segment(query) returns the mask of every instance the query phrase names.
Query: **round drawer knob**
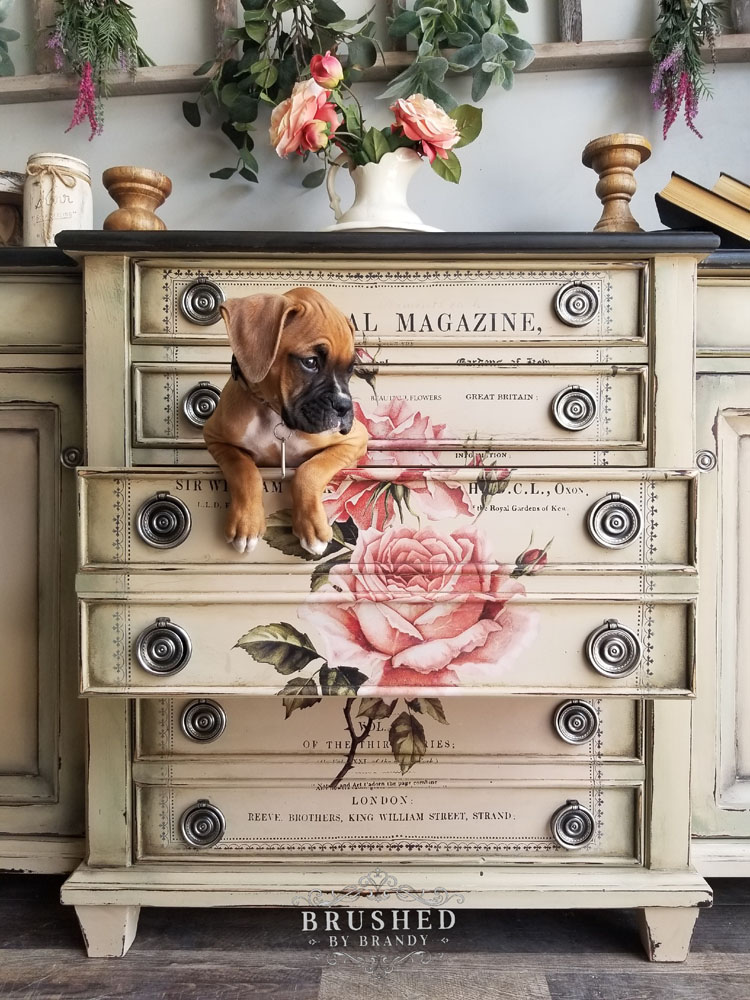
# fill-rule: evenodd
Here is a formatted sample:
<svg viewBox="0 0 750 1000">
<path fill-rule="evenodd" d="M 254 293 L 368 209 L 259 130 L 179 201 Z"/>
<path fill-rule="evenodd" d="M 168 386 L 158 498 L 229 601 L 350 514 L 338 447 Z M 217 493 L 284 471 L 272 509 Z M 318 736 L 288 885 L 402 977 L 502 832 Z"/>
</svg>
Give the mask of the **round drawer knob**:
<svg viewBox="0 0 750 1000">
<path fill-rule="evenodd" d="M 553 815 L 550 822 L 551 831 L 553 838 L 558 845 L 570 850 L 582 848 L 592 840 L 595 830 L 595 821 L 591 812 L 576 800 L 568 800 L 566 804 L 558 809 Z"/>
<path fill-rule="evenodd" d="M 564 429 L 572 431 L 580 431 L 587 427 L 594 421 L 597 411 L 596 400 L 590 392 L 578 386 L 570 386 L 557 393 L 552 402 L 552 410 L 553 416 L 558 425 Z"/>
<path fill-rule="evenodd" d="M 225 819 L 221 811 L 206 800 L 201 800 L 184 811 L 180 819 L 180 832 L 184 841 L 194 847 L 205 848 L 213 846 L 223 838 L 226 828 Z"/>
<path fill-rule="evenodd" d="M 142 668 L 152 674 L 163 675 L 173 674 L 184 668 L 189 661 L 192 651 L 191 641 L 185 630 L 165 617 L 156 619 L 155 623 L 143 630 L 136 640 L 135 653 L 137 661 Z"/>
<path fill-rule="evenodd" d="M 180 720 L 181 729 L 187 737 L 195 742 L 206 743 L 216 740 L 224 731 L 226 727 L 226 715 L 222 707 L 217 703 L 211 700 L 198 700 L 190 703 L 183 709 Z"/>
<path fill-rule="evenodd" d="M 599 716 L 594 707 L 587 702 L 571 700 L 561 703 L 556 709 L 553 720 L 555 729 L 562 740 L 568 743 L 580 745 L 590 742 L 598 732 L 599 726 Z"/>
<path fill-rule="evenodd" d="M 158 492 L 155 496 L 146 501 L 139 510 L 136 519 L 136 527 L 139 535 L 145 542 L 153 547 L 165 549 L 175 547 L 183 542 L 191 531 L 191 517 L 187 506 L 180 500 L 172 496 L 167 492 Z"/>
<path fill-rule="evenodd" d="M 225 301 L 224 293 L 218 285 L 210 281 L 202 280 L 191 283 L 184 291 L 180 300 L 180 309 L 184 316 L 193 323 L 203 326 L 213 325 L 221 318 L 220 307 Z"/>
<path fill-rule="evenodd" d="M 638 666 L 642 655 L 642 645 L 636 634 L 615 620 L 608 620 L 588 636 L 586 643 L 586 656 L 592 667 L 604 676 L 617 678 L 626 676 L 634 672 Z"/>
<path fill-rule="evenodd" d="M 625 546 L 632 542 L 640 533 L 642 524 L 640 512 L 631 501 L 623 498 L 617 493 L 612 493 L 596 502 L 588 511 L 588 530 L 593 540 L 601 546 L 609 548 L 617 548 Z"/>
<path fill-rule="evenodd" d="M 185 416 L 190 423 L 198 427 L 202 427 L 215 411 L 221 394 L 218 388 L 205 381 L 201 381 L 187 393 L 183 400 L 182 406 Z"/>
<path fill-rule="evenodd" d="M 554 310 L 560 320 L 568 326 L 584 326 L 591 322 L 598 312 L 600 303 L 598 294 L 594 288 L 586 283 L 573 281 L 563 286 L 559 289 L 554 301 Z"/>
</svg>

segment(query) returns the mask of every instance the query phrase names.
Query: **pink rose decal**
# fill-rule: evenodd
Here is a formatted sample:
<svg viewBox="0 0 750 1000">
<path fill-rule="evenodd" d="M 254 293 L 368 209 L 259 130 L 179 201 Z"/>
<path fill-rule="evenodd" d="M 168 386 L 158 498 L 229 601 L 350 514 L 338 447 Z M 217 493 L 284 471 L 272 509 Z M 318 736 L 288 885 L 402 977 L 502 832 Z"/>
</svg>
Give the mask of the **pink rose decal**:
<svg viewBox="0 0 750 1000">
<path fill-rule="evenodd" d="M 294 152 L 316 151 L 325 147 L 340 124 L 340 120 L 333 105 L 328 100 L 330 94 L 313 79 L 295 83 L 291 96 L 273 109 L 269 131 L 270 140 L 280 158 Z"/>
<path fill-rule="evenodd" d="M 432 100 L 416 93 L 405 99 L 398 99 L 390 108 L 394 113 L 396 124 L 393 129 L 399 129 L 408 139 L 421 142 L 422 150 L 431 164 L 436 156 L 444 159 L 448 158 L 448 153 L 461 139 L 456 121 Z"/>
<path fill-rule="evenodd" d="M 512 603 L 511 597 L 525 593 L 523 585 L 492 560 L 485 538 L 472 528 L 463 528 L 445 536 L 432 529 L 416 530 L 403 526 L 383 532 L 374 526 L 361 532 L 349 563 L 332 567 L 330 581 L 318 592 L 349 598 L 351 602 L 317 602 L 299 612 L 319 630 L 331 664 L 352 664 L 369 675 L 369 691 L 415 689 L 422 690 L 449 686 L 486 684 L 495 681 L 534 637 L 534 615 L 525 606 Z"/>
</svg>

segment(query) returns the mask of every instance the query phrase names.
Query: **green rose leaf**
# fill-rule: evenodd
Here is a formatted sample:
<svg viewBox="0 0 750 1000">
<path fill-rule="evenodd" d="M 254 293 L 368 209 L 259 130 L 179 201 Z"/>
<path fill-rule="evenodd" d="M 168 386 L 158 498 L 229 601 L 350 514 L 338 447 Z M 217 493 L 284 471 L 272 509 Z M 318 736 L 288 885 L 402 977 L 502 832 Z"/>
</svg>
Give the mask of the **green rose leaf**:
<svg viewBox="0 0 750 1000">
<path fill-rule="evenodd" d="M 330 582 L 329 577 L 331 571 L 336 565 L 347 564 L 350 560 L 350 553 L 347 551 L 339 551 L 334 557 L 318 564 L 313 571 L 311 578 L 310 588 L 311 592 L 317 591 L 326 584 Z"/>
<path fill-rule="evenodd" d="M 442 705 L 441 700 L 434 698 L 424 698 L 420 700 L 422 711 L 438 721 L 442 724 L 448 724 Z"/>
<path fill-rule="evenodd" d="M 201 123 L 201 116 L 199 106 L 196 102 L 183 101 L 182 105 L 183 115 L 189 124 L 194 127 L 199 127 Z"/>
<path fill-rule="evenodd" d="M 398 699 L 395 699 L 389 703 L 379 698 L 365 698 L 363 697 L 360 702 L 359 709 L 357 713 L 357 717 L 363 717 L 375 720 L 379 719 L 388 718 L 392 713 Z"/>
<path fill-rule="evenodd" d="M 274 513 L 269 519 L 269 524 L 263 537 L 265 542 L 275 549 L 285 554 L 290 555 L 310 561 L 317 561 L 320 557 L 314 555 L 303 549 L 291 528 L 291 510 L 281 510 Z"/>
<path fill-rule="evenodd" d="M 308 636 L 284 621 L 258 626 L 250 630 L 237 641 L 235 648 L 243 648 L 255 661 L 272 664 L 278 672 L 285 675 L 298 672 L 312 662 L 321 658 Z"/>
<path fill-rule="evenodd" d="M 354 667 L 331 667 L 325 664 L 320 671 L 320 685 L 323 695 L 337 695 L 349 697 L 356 696 L 359 687 L 369 678 Z"/>
<path fill-rule="evenodd" d="M 392 723 L 389 732 L 389 738 L 394 758 L 399 765 L 402 775 L 423 757 L 426 751 L 426 741 L 423 727 L 415 717 L 408 712 L 402 712 Z"/>
<path fill-rule="evenodd" d="M 441 177 L 446 180 L 453 183 L 458 183 L 461 176 L 461 167 L 457 158 L 453 152 L 449 151 L 446 160 L 436 156 L 431 165 L 433 170 Z"/>
<path fill-rule="evenodd" d="M 311 679 L 291 678 L 279 693 L 283 698 L 283 702 L 285 709 L 285 718 L 289 718 L 293 711 L 310 707 L 322 700 L 315 681 Z"/>
<path fill-rule="evenodd" d="M 474 141 L 480 133 L 482 128 L 482 109 L 466 104 L 457 107 L 450 112 L 450 117 L 455 120 L 461 137 L 455 148 L 459 148 L 467 145 Z"/>
<path fill-rule="evenodd" d="M 302 186 L 306 188 L 314 188 L 320 186 L 324 181 L 326 173 L 326 169 L 324 168 L 311 172 L 305 176 L 302 181 Z"/>
<path fill-rule="evenodd" d="M 387 140 L 382 132 L 372 126 L 366 133 L 362 145 L 362 151 L 365 157 L 365 163 L 369 162 L 378 163 L 385 154 L 391 151 Z"/>
<path fill-rule="evenodd" d="M 209 176 L 212 178 L 226 180 L 233 176 L 238 171 L 233 167 L 226 167 L 210 173 Z"/>
</svg>

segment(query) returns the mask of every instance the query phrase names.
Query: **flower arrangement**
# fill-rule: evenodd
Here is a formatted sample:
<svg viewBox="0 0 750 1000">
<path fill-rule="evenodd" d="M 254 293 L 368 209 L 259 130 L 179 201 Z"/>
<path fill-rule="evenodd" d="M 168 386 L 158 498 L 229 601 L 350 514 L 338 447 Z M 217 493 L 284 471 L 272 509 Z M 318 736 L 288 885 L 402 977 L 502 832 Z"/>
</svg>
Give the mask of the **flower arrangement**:
<svg viewBox="0 0 750 1000">
<path fill-rule="evenodd" d="M 390 109 L 395 120 L 385 129 L 365 126 L 361 105 L 345 81 L 343 66 L 329 50 L 325 55 L 316 55 L 310 62 L 308 78 L 296 82 L 289 97 L 278 105 L 272 113 L 269 134 L 271 143 L 281 158 L 296 152 L 305 157 L 313 152 L 329 162 L 333 149 L 344 153 L 352 167 L 379 162 L 387 153 L 406 147 L 427 158 L 438 176 L 455 183 L 460 179 L 461 167 L 454 150 L 472 142 L 481 131 L 482 111 L 470 105 L 457 106 L 449 114 L 432 100 L 419 93 L 397 99 Z M 304 185 L 311 186 L 323 182 L 326 167 L 305 177 Z"/>
<path fill-rule="evenodd" d="M 153 65 L 153 61 L 140 48 L 131 6 L 122 0 L 57 0 L 57 13 L 53 30 L 46 44 L 53 53 L 57 69 L 61 70 L 67 65 L 79 78 L 79 89 L 70 125 L 66 132 L 87 119 L 91 129 L 90 140 L 103 131 L 103 98 L 108 94 L 108 75 L 114 71 L 127 70 L 133 75 L 137 66 Z"/>
<path fill-rule="evenodd" d="M 655 65 L 650 89 L 655 110 L 664 110 L 663 135 L 665 139 L 683 107 L 685 123 L 693 133 L 702 138 L 695 124 L 700 99 L 712 96 L 705 76 L 701 47 L 708 45 L 715 64 L 715 41 L 721 30 L 720 16 L 722 5 L 714 0 L 659 0 L 659 24 L 650 46 Z"/>
<path fill-rule="evenodd" d="M 237 174 L 245 180 L 253 183 L 258 181 L 258 164 L 254 154 L 254 123 L 263 104 L 273 106 L 289 97 L 295 83 L 314 55 L 343 46 L 347 48 L 348 72 L 352 80 L 376 62 L 378 50 L 377 42 L 372 38 L 376 26 L 367 13 L 356 19 L 347 18 L 345 12 L 332 0 L 242 0 L 243 22 L 241 27 L 226 30 L 225 36 L 231 43 L 239 43 L 240 49 L 218 63 L 212 60 L 199 67 L 195 75 L 200 76 L 210 73 L 197 102 L 183 101 L 183 115 L 190 125 L 197 128 L 202 124 L 201 105 L 211 111 L 217 108 L 222 118 L 221 130 L 237 150 L 237 164 L 212 171 L 210 177 L 225 180 Z"/>
</svg>

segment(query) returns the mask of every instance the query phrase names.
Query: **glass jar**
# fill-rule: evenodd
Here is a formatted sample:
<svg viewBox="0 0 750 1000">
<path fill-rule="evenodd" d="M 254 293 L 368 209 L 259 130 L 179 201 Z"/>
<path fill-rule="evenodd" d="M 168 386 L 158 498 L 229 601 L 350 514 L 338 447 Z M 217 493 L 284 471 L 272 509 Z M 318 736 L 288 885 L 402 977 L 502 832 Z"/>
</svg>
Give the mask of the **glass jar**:
<svg viewBox="0 0 750 1000">
<path fill-rule="evenodd" d="M 55 235 L 64 230 L 89 230 L 93 228 L 93 204 L 90 173 L 87 163 L 76 157 L 53 153 L 35 153 L 28 158 L 24 189 L 23 241 L 25 246 L 55 246 Z"/>
</svg>

